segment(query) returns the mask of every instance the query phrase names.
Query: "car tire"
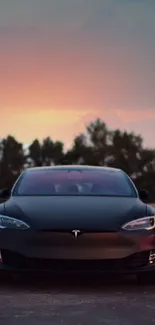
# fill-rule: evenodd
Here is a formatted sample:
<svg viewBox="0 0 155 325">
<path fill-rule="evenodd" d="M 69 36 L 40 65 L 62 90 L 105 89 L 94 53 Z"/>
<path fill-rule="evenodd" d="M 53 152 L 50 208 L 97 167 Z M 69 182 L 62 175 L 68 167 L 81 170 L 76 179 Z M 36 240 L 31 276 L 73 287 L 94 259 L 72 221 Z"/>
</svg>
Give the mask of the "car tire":
<svg viewBox="0 0 155 325">
<path fill-rule="evenodd" d="M 137 275 L 137 284 L 140 285 L 155 285 L 155 272 L 149 272 L 147 273 L 141 273 Z"/>
</svg>

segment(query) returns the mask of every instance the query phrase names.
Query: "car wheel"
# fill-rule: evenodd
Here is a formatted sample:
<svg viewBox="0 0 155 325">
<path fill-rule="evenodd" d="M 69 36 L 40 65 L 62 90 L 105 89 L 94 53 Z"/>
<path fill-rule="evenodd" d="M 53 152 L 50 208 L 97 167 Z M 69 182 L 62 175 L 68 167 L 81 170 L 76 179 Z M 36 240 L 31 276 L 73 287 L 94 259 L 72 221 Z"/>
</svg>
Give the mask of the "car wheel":
<svg viewBox="0 0 155 325">
<path fill-rule="evenodd" d="M 147 273 L 141 273 L 137 275 L 137 281 L 138 285 L 155 285 L 155 272 L 149 272 Z"/>
</svg>

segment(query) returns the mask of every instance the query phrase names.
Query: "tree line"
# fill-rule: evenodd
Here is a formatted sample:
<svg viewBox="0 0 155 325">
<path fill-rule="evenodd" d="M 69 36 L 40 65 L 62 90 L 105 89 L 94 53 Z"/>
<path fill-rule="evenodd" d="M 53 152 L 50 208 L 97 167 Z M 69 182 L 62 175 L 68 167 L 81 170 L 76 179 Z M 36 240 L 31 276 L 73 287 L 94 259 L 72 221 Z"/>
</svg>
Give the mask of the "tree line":
<svg viewBox="0 0 155 325">
<path fill-rule="evenodd" d="M 17 141 L 13 136 L 9 135 L 7 137 L 0 140 L 0 188 L 11 187 L 21 172 L 27 167 L 40 166 L 78 164 L 86 165 L 107 166 L 121 168 L 131 177 L 138 189 L 147 189 L 150 194 L 150 202 L 155 200 L 155 149 L 144 148 L 143 139 L 140 134 L 130 133 L 117 129 L 111 131 L 103 121 L 98 119 L 87 126 L 85 131 L 74 138 L 73 143 L 71 148 L 65 152 L 63 142 L 59 141 L 53 141 L 50 137 L 46 137 L 41 143 L 38 139 L 34 139 L 32 143 L 25 149 L 23 144 Z"/>
</svg>

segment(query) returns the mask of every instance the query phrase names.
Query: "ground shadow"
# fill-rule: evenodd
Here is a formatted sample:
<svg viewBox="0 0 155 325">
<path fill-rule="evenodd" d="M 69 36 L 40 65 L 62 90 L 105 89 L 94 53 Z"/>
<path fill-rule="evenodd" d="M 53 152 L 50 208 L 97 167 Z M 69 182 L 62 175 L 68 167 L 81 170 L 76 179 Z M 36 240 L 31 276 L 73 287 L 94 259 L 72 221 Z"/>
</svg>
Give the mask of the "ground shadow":
<svg viewBox="0 0 155 325">
<path fill-rule="evenodd" d="M 129 292 L 143 292 L 146 286 L 140 286 L 137 284 L 136 277 L 132 276 L 106 276 L 103 274 L 95 274 L 95 273 L 91 275 L 87 274 L 65 274 L 60 274 L 54 275 L 46 274 L 38 275 L 38 274 L 26 276 L 17 276 L 13 278 L 4 277 L 0 279 L 0 290 L 11 290 L 15 291 L 22 290 L 22 292 L 26 291 L 33 292 L 42 292 L 51 293 L 49 292 L 75 293 L 106 292 L 126 291 Z M 147 290 L 151 291 L 155 291 L 155 286 L 147 286 Z"/>
</svg>

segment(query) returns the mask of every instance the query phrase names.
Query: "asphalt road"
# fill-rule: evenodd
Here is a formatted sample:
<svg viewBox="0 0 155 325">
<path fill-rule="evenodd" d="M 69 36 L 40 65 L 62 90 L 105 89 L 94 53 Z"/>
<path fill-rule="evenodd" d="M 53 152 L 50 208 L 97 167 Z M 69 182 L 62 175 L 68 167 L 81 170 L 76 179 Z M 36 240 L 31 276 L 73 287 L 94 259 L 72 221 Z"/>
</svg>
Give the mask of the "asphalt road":
<svg viewBox="0 0 155 325">
<path fill-rule="evenodd" d="M 114 279 L 104 280 L 96 276 L 92 278 L 84 277 L 83 280 L 79 277 L 74 279 L 68 278 L 47 279 L 35 278 L 18 282 L 0 282 L 0 325 L 56 325 L 60 324 L 67 325 L 88 325 L 109 324 L 121 325 L 153 324 L 155 321 L 155 286 L 137 286 L 135 279 Z"/>
</svg>

